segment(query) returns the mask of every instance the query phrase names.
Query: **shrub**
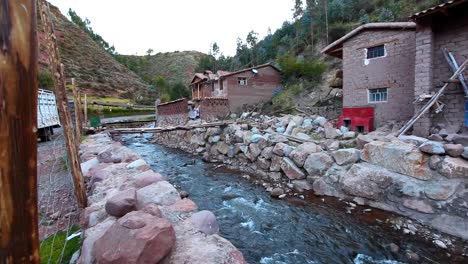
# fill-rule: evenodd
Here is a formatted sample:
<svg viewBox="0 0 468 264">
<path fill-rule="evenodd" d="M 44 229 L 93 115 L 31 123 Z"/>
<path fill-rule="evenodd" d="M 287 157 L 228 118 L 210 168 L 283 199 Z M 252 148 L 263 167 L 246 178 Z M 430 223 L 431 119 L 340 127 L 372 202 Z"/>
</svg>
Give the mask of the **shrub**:
<svg viewBox="0 0 468 264">
<path fill-rule="evenodd" d="M 312 60 L 308 61 L 304 60 L 298 61 L 295 57 L 289 56 L 279 56 L 278 61 L 281 68 L 285 78 L 288 79 L 292 77 L 299 78 L 303 78 L 309 80 L 315 81 L 319 81 L 322 75 L 326 69 L 326 64 L 320 61 L 316 60 Z"/>
<path fill-rule="evenodd" d="M 53 76 L 51 72 L 47 70 L 40 70 L 38 78 L 39 83 L 39 87 L 42 88 L 53 89 L 54 87 L 54 81 Z"/>
</svg>

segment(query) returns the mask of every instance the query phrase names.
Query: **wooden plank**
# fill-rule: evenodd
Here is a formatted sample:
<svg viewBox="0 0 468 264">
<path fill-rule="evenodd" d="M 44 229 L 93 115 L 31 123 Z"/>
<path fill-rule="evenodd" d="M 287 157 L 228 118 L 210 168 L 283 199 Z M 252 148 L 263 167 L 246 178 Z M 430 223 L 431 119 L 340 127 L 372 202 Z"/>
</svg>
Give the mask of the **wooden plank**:
<svg viewBox="0 0 468 264">
<path fill-rule="evenodd" d="M 37 108 L 38 84 L 37 80 L 38 68 L 38 46 L 36 30 L 36 0 L 0 0 L 0 62 L 0 128 L 0 263 L 39 263 L 39 246 L 37 196 Z"/>
<path fill-rule="evenodd" d="M 54 77 L 54 82 L 59 112 L 60 121 L 63 129 L 67 150 L 67 154 L 74 184 L 74 191 L 79 207 L 85 208 L 87 203 L 86 191 L 77 150 L 77 146 L 69 109 L 68 102 L 63 64 L 61 64 L 60 55 L 52 21 L 51 22 L 50 10 L 47 2 L 43 0 L 39 0 L 39 10 L 44 32 L 44 38 L 45 44 L 49 57 L 49 65 Z"/>
<path fill-rule="evenodd" d="M 452 72 L 456 72 L 457 71 L 459 67 L 457 62 L 452 53 L 450 52 L 445 48 L 443 48 L 442 51 L 444 56 L 452 71 Z M 458 80 L 454 80 L 454 82 L 457 81 L 461 84 L 466 96 L 468 96 L 468 86 L 464 77 L 463 73 L 461 73 L 458 78 Z"/>
</svg>

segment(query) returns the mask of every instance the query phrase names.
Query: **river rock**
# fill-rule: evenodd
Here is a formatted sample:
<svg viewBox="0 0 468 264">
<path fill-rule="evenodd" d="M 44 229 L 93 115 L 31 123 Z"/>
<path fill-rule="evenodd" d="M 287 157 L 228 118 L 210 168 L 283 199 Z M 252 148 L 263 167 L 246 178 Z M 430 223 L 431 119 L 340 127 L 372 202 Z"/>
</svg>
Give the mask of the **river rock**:
<svg viewBox="0 0 468 264">
<path fill-rule="evenodd" d="M 253 134 L 255 135 L 252 135 L 251 140 L 252 143 L 257 143 L 262 140 L 265 140 L 266 141 L 265 137 L 261 135 L 257 134 Z"/>
<path fill-rule="evenodd" d="M 404 207 L 418 211 L 422 213 L 430 214 L 434 213 L 434 211 L 431 205 L 425 201 L 424 200 L 404 199 L 403 201 L 403 205 Z"/>
<path fill-rule="evenodd" d="M 379 200 L 382 194 L 384 194 L 387 188 L 391 186 L 393 182 L 392 173 L 380 167 L 371 164 L 365 163 L 358 163 L 353 165 L 349 171 L 342 177 L 340 182 L 343 186 L 343 191 L 350 195 L 366 198 L 374 200 Z"/>
<path fill-rule="evenodd" d="M 467 147 L 468 145 L 468 135 L 458 134 L 454 134 L 456 135 L 453 135 L 452 141 L 456 144 L 460 144 L 464 146 L 465 147 Z"/>
<path fill-rule="evenodd" d="M 224 155 L 227 155 L 229 151 L 229 145 L 228 145 L 224 142 L 217 142 L 212 148 L 214 147 L 217 151 L 218 152 Z"/>
<path fill-rule="evenodd" d="M 105 208 L 106 211 L 109 215 L 117 217 L 121 217 L 132 211 L 136 210 L 136 189 L 132 188 L 119 192 L 106 201 Z"/>
<path fill-rule="evenodd" d="M 249 146 L 250 153 L 252 154 L 254 158 L 256 158 L 261 154 L 262 150 L 258 145 L 259 144 L 253 143 L 252 142 Z"/>
<path fill-rule="evenodd" d="M 427 164 L 429 157 L 416 149 L 410 144 L 395 142 L 388 142 L 374 141 L 365 145 L 365 146 L 362 152 L 361 159 L 368 162 L 385 168 L 391 171 L 402 174 L 411 176 L 412 177 L 423 180 L 429 180 L 435 176 Z"/>
<path fill-rule="evenodd" d="M 320 153 L 313 153 L 309 155 L 304 164 L 304 168 L 308 173 L 309 175 L 313 176 L 317 176 L 322 175 L 331 167 L 333 163 L 333 159 L 327 154 L 323 152 L 318 152 Z"/>
<path fill-rule="evenodd" d="M 250 144 L 251 142 L 251 141 L 253 134 L 251 131 L 244 131 L 243 142 L 245 144 Z"/>
<path fill-rule="evenodd" d="M 142 188 L 157 182 L 166 180 L 162 175 L 151 170 L 147 170 L 134 176 L 135 183 L 135 187 L 140 188 Z"/>
<path fill-rule="evenodd" d="M 266 159 L 271 159 L 273 155 L 273 147 L 267 147 L 263 149 L 261 153 L 261 156 Z"/>
<path fill-rule="evenodd" d="M 365 145 L 371 142 L 375 141 L 386 142 L 388 141 L 384 136 L 374 135 L 373 134 L 363 135 L 362 134 L 358 136 L 356 140 L 356 148 L 359 149 L 363 149 Z"/>
<path fill-rule="evenodd" d="M 166 211 L 172 212 L 187 213 L 192 212 L 198 210 L 198 206 L 191 200 L 186 198 L 181 200 L 180 200 L 173 204 L 168 206 L 165 206 L 164 209 Z"/>
<path fill-rule="evenodd" d="M 282 162 L 281 165 L 281 169 L 286 175 L 289 179 L 303 179 L 306 177 L 304 173 L 302 172 L 300 168 L 298 168 L 290 158 L 286 157 L 284 157 Z"/>
<path fill-rule="evenodd" d="M 402 135 L 398 138 L 402 141 L 406 143 L 412 144 L 419 147 L 419 146 L 428 141 L 428 139 L 412 135 Z"/>
<path fill-rule="evenodd" d="M 468 147 L 464 147 L 464 150 L 462 154 L 461 153 L 461 157 L 468 160 Z"/>
<path fill-rule="evenodd" d="M 444 138 L 438 134 L 431 134 L 428 138 L 429 140 L 439 142 L 443 142 L 444 140 Z"/>
<path fill-rule="evenodd" d="M 443 161 L 444 157 L 442 156 L 436 155 L 432 155 L 429 160 L 429 164 L 428 162 L 429 167 L 433 170 L 437 170 L 440 163 Z"/>
<path fill-rule="evenodd" d="M 452 157 L 460 157 L 464 151 L 464 149 L 463 145 L 459 144 L 445 144 L 444 147 L 446 153 Z"/>
<path fill-rule="evenodd" d="M 140 189 L 137 192 L 137 200 L 138 208 L 142 208 L 149 204 L 153 203 L 159 205 L 169 205 L 173 204 L 181 199 L 178 192 L 169 182 L 165 181 L 162 181 L 155 183 Z"/>
<path fill-rule="evenodd" d="M 288 156 L 294 149 L 294 148 L 286 144 L 282 143 L 277 143 L 274 148 L 273 151 L 273 153 L 279 156 Z"/>
<path fill-rule="evenodd" d="M 96 263 L 95 258 L 93 254 L 94 252 L 95 242 L 101 238 L 107 231 L 116 221 L 114 217 L 108 218 L 104 221 L 95 225 L 91 228 L 86 229 L 84 232 L 84 238 L 83 242 L 81 246 L 81 254 L 79 258 L 78 263 L 84 263 L 82 264 L 91 263 Z"/>
<path fill-rule="evenodd" d="M 327 121 L 327 119 L 323 117 L 317 117 L 313 122 L 313 124 L 318 125 L 323 127 Z"/>
<path fill-rule="evenodd" d="M 158 205 L 154 204 L 149 204 L 144 207 L 144 208 L 139 211 L 146 213 L 147 213 L 156 217 L 161 218 L 163 217 L 161 210 L 160 210 Z"/>
<path fill-rule="evenodd" d="M 445 214 L 436 215 L 429 224 L 434 227 L 443 232 L 456 236 L 460 237 L 468 241 L 468 219 L 459 216 L 447 215 Z"/>
<path fill-rule="evenodd" d="M 200 133 L 198 134 L 193 134 L 190 140 L 190 143 L 193 144 L 200 146 L 204 146 L 206 142 L 205 141 L 205 135 L 204 133 Z"/>
<path fill-rule="evenodd" d="M 221 138 L 219 135 L 215 135 L 217 136 L 211 136 L 208 138 L 208 142 L 211 143 L 216 143 L 220 142 Z"/>
<path fill-rule="evenodd" d="M 93 158 L 83 163 L 81 163 L 81 170 L 83 174 L 83 176 L 88 177 L 90 176 L 89 173 L 92 168 L 99 165 L 99 160 L 97 158 Z"/>
<path fill-rule="evenodd" d="M 343 139 L 345 140 L 354 139 L 356 136 L 356 132 L 352 131 L 348 132 L 347 132 L 343 134 Z"/>
<path fill-rule="evenodd" d="M 338 165 L 342 165 L 353 164 L 360 160 L 360 154 L 359 150 L 352 148 L 349 149 L 341 149 L 336 151 L 332 153 L 332 155 Z"/>
<path fill-rule="evenodd" d="M 302 132 L 300 132 L 295 135 L 295 136 L 300 139 L 305 140 L 310 140 L 311 138 L 310 136 Z"/>
<path fill-rule="evenodd" d="M 283 158 L 275 155 L 273 155 L 270 168 L 270 171 L 275 172 L 279 172 L 281 169 L 282 159 Z"/>
<path fill-rule="evenodd" d="M 209 127 L 208 129 L 207 127 L 206 135 L 208 136 L 212 136 L 221 135 L 222 133 L 222 129 L 219 127 Z"/>
<path fill-rule="evenodd" d="M 193 214 L 190 219 L 190 220 L 198 230 L 208 235 L 210 235 L 215 234 L 219 232 L 219 228 L 215 215 L 210 211 L 205 210 Z"/>
<path fill-rule="evenodd" d="M 275 134 L 271 135 L 268 139 L 268 141 L 272 144 L 283 143 L 288 142 L 288 140 L 285 136 L 277 134 Z"/>
<path fill-rule="evenodd" d="M 314 153 L 316 153 L 322 151 L 321 147 L 312 142 L 308 142 L 300 145 L 290 153 L 292 154 L 290 155 L 293 160 L 299 167 L 303 167 L 305 161 L 309 154 Z"/>
<path fill-rule="evenodd" d="M 96 241 L 93 254 L 97 263 L 126 263 L 130 264 L 145 263 L 157 263 L 169 254 L 176 241 L 175 231 L 170 222 L 165 219 L 159 218 L 143 212 L 136 211 L 128 214 L 121 218 L 109 228 L 103 236 Z"/>
<path fill-rule="evenodd" d="M 425 153 L 426 153 L 434 155 L 434 154 L 439 155 L 445 154 L 445 152 L 443 144 L 439 142 L 432 141 L 428 141 L 424 143 L 419 147 L 419 150 Z"/>
<path fill-rule="evenodd" d="M 282 178 L 282 173 L 280 172 L 268 172 L 267 177 L 268 175 L 268 178 L 275 182 L 277 182 L 281 180 Z"/>
<path fill-rule="evenodd" d="M 288 124 L 288 125 L 285 132 L 283 133 L 286 135 L 292 135 L 292 133 L 293 129 L 298 125 L 293 121 L 290 121 Z"/>
<path fill-rule="evenodd" d="M 275 131 L 278 133 L 279 133 L 283 134 L 286 130 L 284 127 L 277 127 Z"/>
<path fill-rule="evenodd" d="M 434 200 L 440 201 L 444 201 L 450 198 L 457 190 L 460 184 L 460 180 L 440 180 L 438 181 L 432 182 L 429 184 L 425 186 L 424 191 L 427 197 Z"/>
<path fill-rule="evenodd" d="M 340 130 L 335 128 L 331 123 L 327 122 L 324 126 L 325 130 L 325 137 L 328 139 L 335 139 L 340 137 L 343 135 L 341 131 Z"/>
<path fill-rule="evenodd" d="M 313 189 L 312 185 L 306 180 L 294 180 L 293 182 L 292 180 L 293 186 L 293 190 L 299 193 L 301 193 L 305 191 L 308 191 Z"/>
<path fill-rule="evenodd" d="M 262 169 L 265 170 L 269 170 L 270 166 L 271 166 L 271 162 L 268 160 L 262 157 L 259 157 L 257 160 L 256 164 Z"/>
<path fill-rule="evenodd" d="M 446 157 L 440 164 L 439 169 L 439 173 L 448 178 L 468 178 L 468 161 L 458 158 Z"/>
<path fill-rule="evenodd" d="M 138 160 L 132 162 L 126 166 L 126 168 L 131 169 L 137 169 L 146 165 L 147 165 L 146 161 L 142 159 L 138 159 Z"/>
</svg>

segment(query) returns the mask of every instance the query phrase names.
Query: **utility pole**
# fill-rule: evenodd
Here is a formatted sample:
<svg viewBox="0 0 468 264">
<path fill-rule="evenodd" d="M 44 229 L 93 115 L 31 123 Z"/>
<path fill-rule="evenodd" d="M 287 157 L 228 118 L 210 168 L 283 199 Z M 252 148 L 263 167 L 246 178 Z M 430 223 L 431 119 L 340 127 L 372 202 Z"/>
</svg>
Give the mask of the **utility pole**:
<svg viewBox="0 0 468 264">
<path fill-rule="evenodd" d="M 64 67 L 61 61 L 56 36 L 54 32 L 54 27 L 51 20 L 49 7 L 47 2 L 44 0 L 40 0 L 39 2 L 41 22 L 44 30 L 46 47 L 49 57 L 49 65 L 54 78 L 54 82 L 58 104 L 60 122 L 63 128 L 70 168 L 74 184 L 74 190 L 77 201 L 80 208 L 85 208 L 87 203 L 86 190 L 79 160 L 75 135 L 72 124 L 66 91 L 66 87 L 64 71 Z"/>
<path fill-rule="evenodd" d="M 39 263 L 39 244 L 37 198 L 37 132 L 38 60 L 38 53 L 36 7 L 36 0 L 0 0 L 0 99 L 0 241 L 0 263 Z"/>
</svg>

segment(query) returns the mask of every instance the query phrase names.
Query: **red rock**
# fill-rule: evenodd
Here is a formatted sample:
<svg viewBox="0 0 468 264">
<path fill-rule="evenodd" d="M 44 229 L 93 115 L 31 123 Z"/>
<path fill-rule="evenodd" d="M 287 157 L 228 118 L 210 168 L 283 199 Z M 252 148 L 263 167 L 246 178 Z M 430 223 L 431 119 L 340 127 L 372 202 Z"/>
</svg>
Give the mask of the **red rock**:
<svg viewBox="0 0 468 264">
<path fill-rule="evenodd" d="M 194 214 L 192 216 L 190 219 L 191 221 L 198 230 L 208 235 L 216 234 L 219 230 L 219 226 L 216 219 L 215 215 L 210 211 L 204 210 L 206 211 L 201 211 Z"/>
<path fill-rule="evenodd" d="M 140 211 L 136 211 L 128 214 L 121 218 L 108 229 L 104 235 L 95 242 L 94 247 L 93 255 L 97 263 L 104 264 L 110 263 L 115 264 L 157 263 L 170 253 L 171 249 L 175 244 L 175 231 L 170 222 L 165 219 L 156 217 Z"/>
<path fill-rule="evenodd" d="M 132 211 L 136 210 L 136 191 L 133 187 L 124 191 L 120 192 L 108 199 L 105 205 L 105 209 L 108 214 L 114 216 L 119 217 L 123 216 Z"/>
<path fill-rule="evenodd" d="M 153 172 L 152 170 L 148 170 L 135 176 L 135 186 L 138 188 L 142 188 L 157 182 L 166 180 L 161 174 Z"/>
<path fill-rule="evenodd" d="M 192 200 L 188 199 L 185 199 L 178 201 L 172 205 L 168 206 L 165 208 L 167 211 L 176 212 L 181 212 L 185 213 L 195 211 L 199 208 L 198 207 Z"/>
<path fill-rule="evenodd" d="M 154 204 L 150 204 L 146 206 L 141 210 L 141 211 L 152 215 L 157 217 L 161 218 L 163 217 L 161 212 L 158 206 Z"/>
</svg>

